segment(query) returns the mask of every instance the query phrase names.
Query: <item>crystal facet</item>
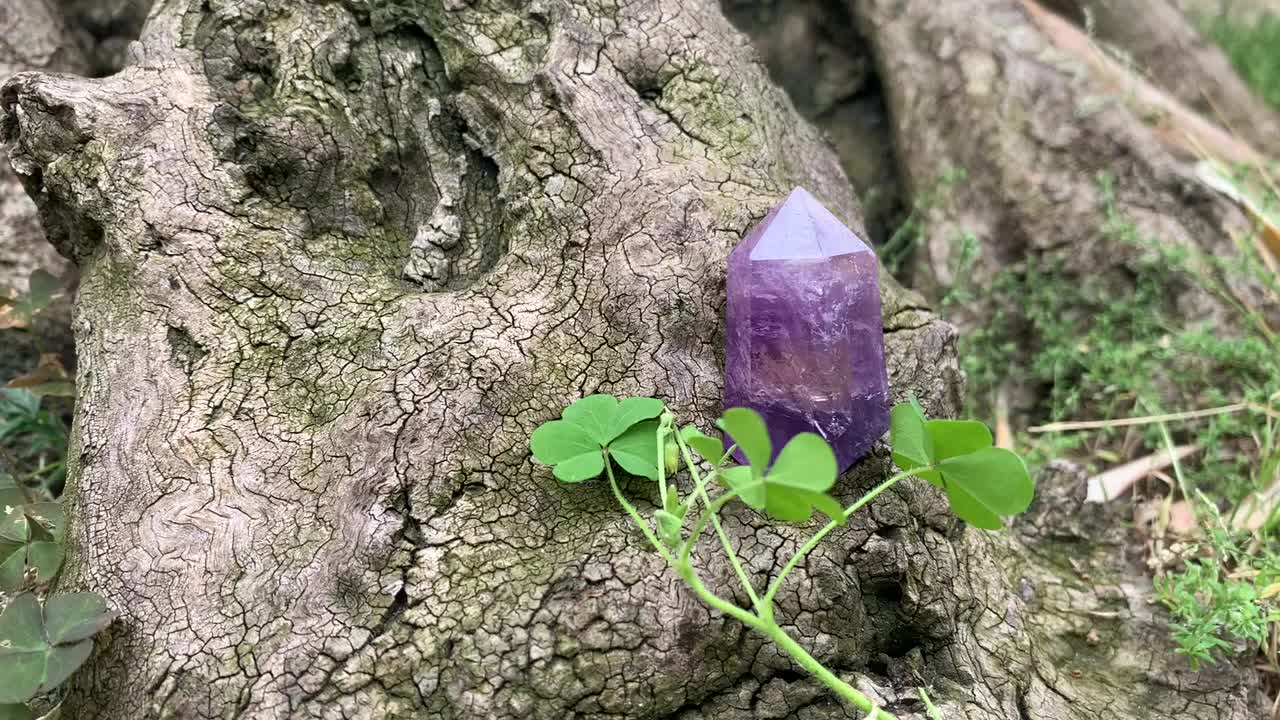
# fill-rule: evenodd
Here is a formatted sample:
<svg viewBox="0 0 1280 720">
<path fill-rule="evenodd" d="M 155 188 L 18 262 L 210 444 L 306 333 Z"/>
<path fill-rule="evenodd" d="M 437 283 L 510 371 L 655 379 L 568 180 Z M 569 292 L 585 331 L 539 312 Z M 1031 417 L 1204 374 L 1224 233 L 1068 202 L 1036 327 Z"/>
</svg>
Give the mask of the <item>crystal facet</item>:
<svg viewBox="0 0 1280 720">
<path fill-rule="evenodd" d="M 803 188 L 797 188 L 762 220 L 729 255 L 727 278 L 727 322 L 724 407 L 749 407 L 764 415 L 776 453 L 796 434 L 807 431 L 819 434 L 834 448 L 842 472 L 866 452 L 889 428 L 889 401 L 878 276 L 879 264 L 873 251 Z"/>
</svg>

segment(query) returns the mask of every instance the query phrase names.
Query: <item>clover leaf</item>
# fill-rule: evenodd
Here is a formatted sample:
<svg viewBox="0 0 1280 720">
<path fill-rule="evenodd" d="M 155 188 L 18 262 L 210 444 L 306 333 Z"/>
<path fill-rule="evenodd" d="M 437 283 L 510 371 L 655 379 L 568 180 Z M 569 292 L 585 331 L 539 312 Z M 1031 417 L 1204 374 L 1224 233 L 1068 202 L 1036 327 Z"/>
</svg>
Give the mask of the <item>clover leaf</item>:
<svg viewBox="0 0 1280 720">
<path fill-rule="evenodd" d="M 29 570 L 34 570 L 37 584 L 43 584 L 52 579 L 62 564 L 63 552 L 60 543 L 65 535 L 65 516 L 61 503 L 31 501 L 9 476 L 0 474 L 0 592 L 16 592 L 26 585 Z"/>
<path fill-rule="evenodd" d="M 891 440 L 893 460 L 903 471 L 929 467 L 918 475 L 945 491 L 952 509 L 959 518 L 976 527 L 995 530 L 1002 526 L 1001 516 L 1017 515 L 1029 506 L 1034 494 L 1034 484 L 1022 459 L 1010 450 L 994 447 L 990 430 L 980 421 L 926 420 L 917 402 L 897 404 L 891 411 Z"/>
<path fill-rule="evenodd" d="M 756 411 L 746 408 L 729 408 L 717 422 L 717 426 L 732 438 L 747 460 L 752 475 L 757 478 L 762 477 L 770 462 L 772 453 L 772 444 L 764 420 Z"/>
<path fill-rule="evenodd" d="M 703 458 L 713 463 L 719 463 L 725 453 L 724 443 L 719 439 L 706 435 L 693 425 L 687 425 L 680 430 L 680 439 Z"/>
<path fill-rule="evenodd" d="M 764 421 L 757 412 L 744 408 L 733 408 L 725 412 L 718 425 L 730 435 L 750 461 L 750 465 L 733 467 L 720 471 L 718 476 L 727 485 L 738 492 L 741 500 L 750 507 L 766 512 L 776 519 L 793 522 L 808 521 L 815 507 L 840 524 L 845 520 L 842 506 L 826 492 L 834 485 L 838 472 L 837 460 L 829 445 L 817 434 L 800 432 L 785 445 L 771 465 L 772 445 Z"/>
<path fill-rule="evenodd" d="M 116 617 L 107 608 L 101 597 L 92 593 L 78 593 L 52 597 L 42 609 L 34 594 L 23 593 L 12 600 L 0 616 L 0 678 L 0 704 L 23 703 L 38 694 L 50 691 L 66 680 L 92 654 L 93 642 L 89 638 L 107 626 Z"/>
<path fill-rule="evenodd" d="M 553 466 L 553 473 L 561 482 L 578 483 L 597 477 L 604 469 L 604 458 L 600 445 L 578 425 L 562 420 L 548 422 L 537 428 L 531 437 L 530 444 L 533 455 L 544 464 Z"/>
<path fill-rule="evenodd" d="M 608 444 L 608 455 L 621 467 L 630 474 L 648 478 L 656 481 L 658 477 L 658 452 L 657 438 L 658 422 L 654 420 L 647 420 L 634 425 Z"/>
<path fill-rule="evenodd" d="M 605 471 L 606 458 L 611 458 L 630 474 L 656 479 L 658 455 L 657 434 L 658 423 L 654 420 L 664 409 L 662 401 L 651 398 L 626 398 L 621 402 L 609 395 L 597 394 L 580 399 L 565 409 L 560 420 L 548 421 L 535 430 L 530 439 L 531 451 L 537 460 L 553 467 L 553 475 L 562 482 L 579 483 L 595 478 Z"/>
</svg>

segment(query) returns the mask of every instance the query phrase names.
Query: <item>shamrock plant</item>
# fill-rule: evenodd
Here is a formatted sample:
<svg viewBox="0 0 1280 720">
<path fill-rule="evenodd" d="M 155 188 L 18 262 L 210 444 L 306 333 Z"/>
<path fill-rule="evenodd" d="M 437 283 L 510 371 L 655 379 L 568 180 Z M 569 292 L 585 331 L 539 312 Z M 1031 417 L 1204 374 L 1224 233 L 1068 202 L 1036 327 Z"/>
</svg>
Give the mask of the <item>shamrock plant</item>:
<svg viewBox="0 0 1280 720">
<path fill-rule="evenodd" d="M 41 601 L 64 560 L 65 519 L 61 503 L 40 499 L 33 490 L 21 486 L 9 475 L 0 470 L 0 607 L 4 608 L 0 615 L 0 720 L 29 720 L 34 717 L 28 702 L 57 688 L 88 658 L 94 645 L 89 638 L 111 622 L 115 614 L 108 612 L 104 600 L 95 593 L 58 594 Z"/>
<path fill-rule="evenodd" d="M 902 469 L 845 508 L 830 494 L 839 474 L 835 453 L 821 437 L 810 432 L 795 435 L 776 453 L 764 420 L 753 409 L 729 408 L 716 424 L 731 445 L 690 425 L 680 427 L 659 399 L 591 395 L 568 406 L 560 419 L 544 423 L 531 435 L 531 452 L 563 482 L 580 483 L 605 475 L 617 501 L 655 550 L 704 603 L 766 636 L 848 703 L 867 713 L 868 720 L 895 720 L 823 665 L 774 622 L 774 600 L 788 575 L 837 527 L 880 494 L 909 477 L 918 476 L 944 490 L 956 516 L 978 528 L 999 529 L 1002 517 L 1018 514 L 1030 505 L 1035 487 L 1020 456 L 994 446 L 989 428 L 975 421 L 928 420 L 915 400 L 894 407 L 891 414 L 891 442 L 894 462 Z M 830 521 L 795 552 L 763 590 L 755 587 L 718 519 L 721 508 L 735 501 L 782 522 L 808 522 L 817 510 Z M 710 525 L 752 606 L 748 609 L 722 598 L 705 585 L 691 561 L 693 549 Z M 625 473 L 657 482 L 658 506 L 649 520 L 623 495 L 616 468 Z M 685 481 L 675 483 L 683 466 Z"/>
</svg>

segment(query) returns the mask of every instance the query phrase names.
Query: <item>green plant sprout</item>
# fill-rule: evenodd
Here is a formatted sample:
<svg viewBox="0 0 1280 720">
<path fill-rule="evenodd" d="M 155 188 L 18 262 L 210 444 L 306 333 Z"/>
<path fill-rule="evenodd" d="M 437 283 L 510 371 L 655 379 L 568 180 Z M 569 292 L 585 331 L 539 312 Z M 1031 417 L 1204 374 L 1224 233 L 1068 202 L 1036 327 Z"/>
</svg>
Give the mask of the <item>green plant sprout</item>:
<svg viewBox="0 0 1280 720">
<path fill-rule="evenodd" d="M 796 434 L 775 457 L 767 427 L 759 414 L 747 408 L 727 409 L 716 425 L 734 443 L 728 446 L 691 425 L 679 427 L 660 399 L 591 395 L 568 406 L 560 418 L 541 425 L 531 436 L 531 452 L 563 483 L 581 483 L 605 474 L 615 499 L 665 562 L 705 604 L 764 635 L 846 702 L 866 713 L 867 720 L 896 720 L 812 656 L 774 620 L 774 600 L 788 575 L 835 529 L 866 504 L 907 477 L 921 477 L 944 491 L 956 516 L 977 528 L 1000 529 L 1002 517 L 1022 513 L 1032 501 L 1034 485 L 1021 458 L 1011 451 L 994 447 L 991 431 L 977 421 L 928 420 L 915 400 L 892 408 L 890 434 L 894 461 L 901 470 L 845 508 L 829 494 L 839 474 L 835 454 L 825 440 L 813 433 Z M 816 509 L 830 521 L 796 551 L 762 592 L 753 585 L 719 520 L 719 511 L 735 500 L 782 522 L 808 522 Z M 749 610 L 719 596 L 706 586 L 691 562 L 693 549 L 710 525 L 751 604 Z M 628 474 L 657 482 L 659 499 L 651 522 L 623 495 L 614 466 Z M 683 462 L 690 489 L 683 495 L 671 480 Z M 741 466 L 729 462 L 739 450 L 747 462 Z"/>
</svg>

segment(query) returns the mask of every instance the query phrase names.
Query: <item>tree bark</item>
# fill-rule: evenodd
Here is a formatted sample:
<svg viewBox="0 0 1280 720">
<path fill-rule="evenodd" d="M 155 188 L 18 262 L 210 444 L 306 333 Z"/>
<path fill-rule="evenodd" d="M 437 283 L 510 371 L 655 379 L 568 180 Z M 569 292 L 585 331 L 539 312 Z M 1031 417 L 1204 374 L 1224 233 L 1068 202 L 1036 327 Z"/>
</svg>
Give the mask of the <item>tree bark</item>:
<svg viewBox="0 0 1280 720">
<path fill-rule="evenodd" d="M 861 233 L 860 210 L 834 157 L 753 60 L 751 49 L 708 0 L 667 0 L 602 7 L 590 2 L 512 4 L 483 0 L 378 5 L 164 0 L 153 12 L 128 69 L 102 81 L 39 73 L 14 77 L 2 93 L 11 158 L 39 204 L 50 237 L 83 268 L 77 330 L 80 393 L 68 484 L 75 546 L 67 583 L 103 592 L 122 616 L 76 681 L 64 712 L 78 718 L 855 718 L 763 641 L 697 603 L 645 547 L 603 487 L 560 485 L 529 459 L 527 435 L 571 400 L 594 391 L 654 394 L 705 427 L 719 411 L 723 259 L 745 230 L 792 184 L 804 184 Z M 913 687 L 929 684 L 948 718 L 1251 718 L 1257 706 L 1256 680 L 1246 666 L 1188 674 L 1131 585 L 1096 591 L 1036 542 L 1057 532 L 1046 518 L 1027 542 L 964 531 L 932 487 L 919 483 L 888 494 L 815 553 L 780 599 L 780 616 L 815 655 L 906 718 L 920 716 Z M 887 276 L 882 280 L 891 385 L 898 398 L 914 392 L 935 416 L 955 413 L 961 392 L 951 329 Z M 739 512 L 726 522 L 759 582 L 811 532 Z M 872 1 L 860 7 L 888 72 L 911 33 L 926 34 L 923 1 L 896 17 Z M 839 493 L 852 499 L 886 475 L 888 455 L 881 447 L 840 482 Z M 1111 611 L 1106 645 L 1090 652 L 1073 639 L 1085 622 L 1066 603 Z M 1105 547 L 1081 531 L 1081 562 L 1115 567 Z M 718 586 L 730 588 L 733 574 L 710 553 L 698 559 Z M 938 21 L 963 34 L 975 18 L 960 3 Z M 895 111 L 910 108 L 911 87 L 895 88 Z M 990 67 L 977 55 L 964 72 Z"/>
</svg>

